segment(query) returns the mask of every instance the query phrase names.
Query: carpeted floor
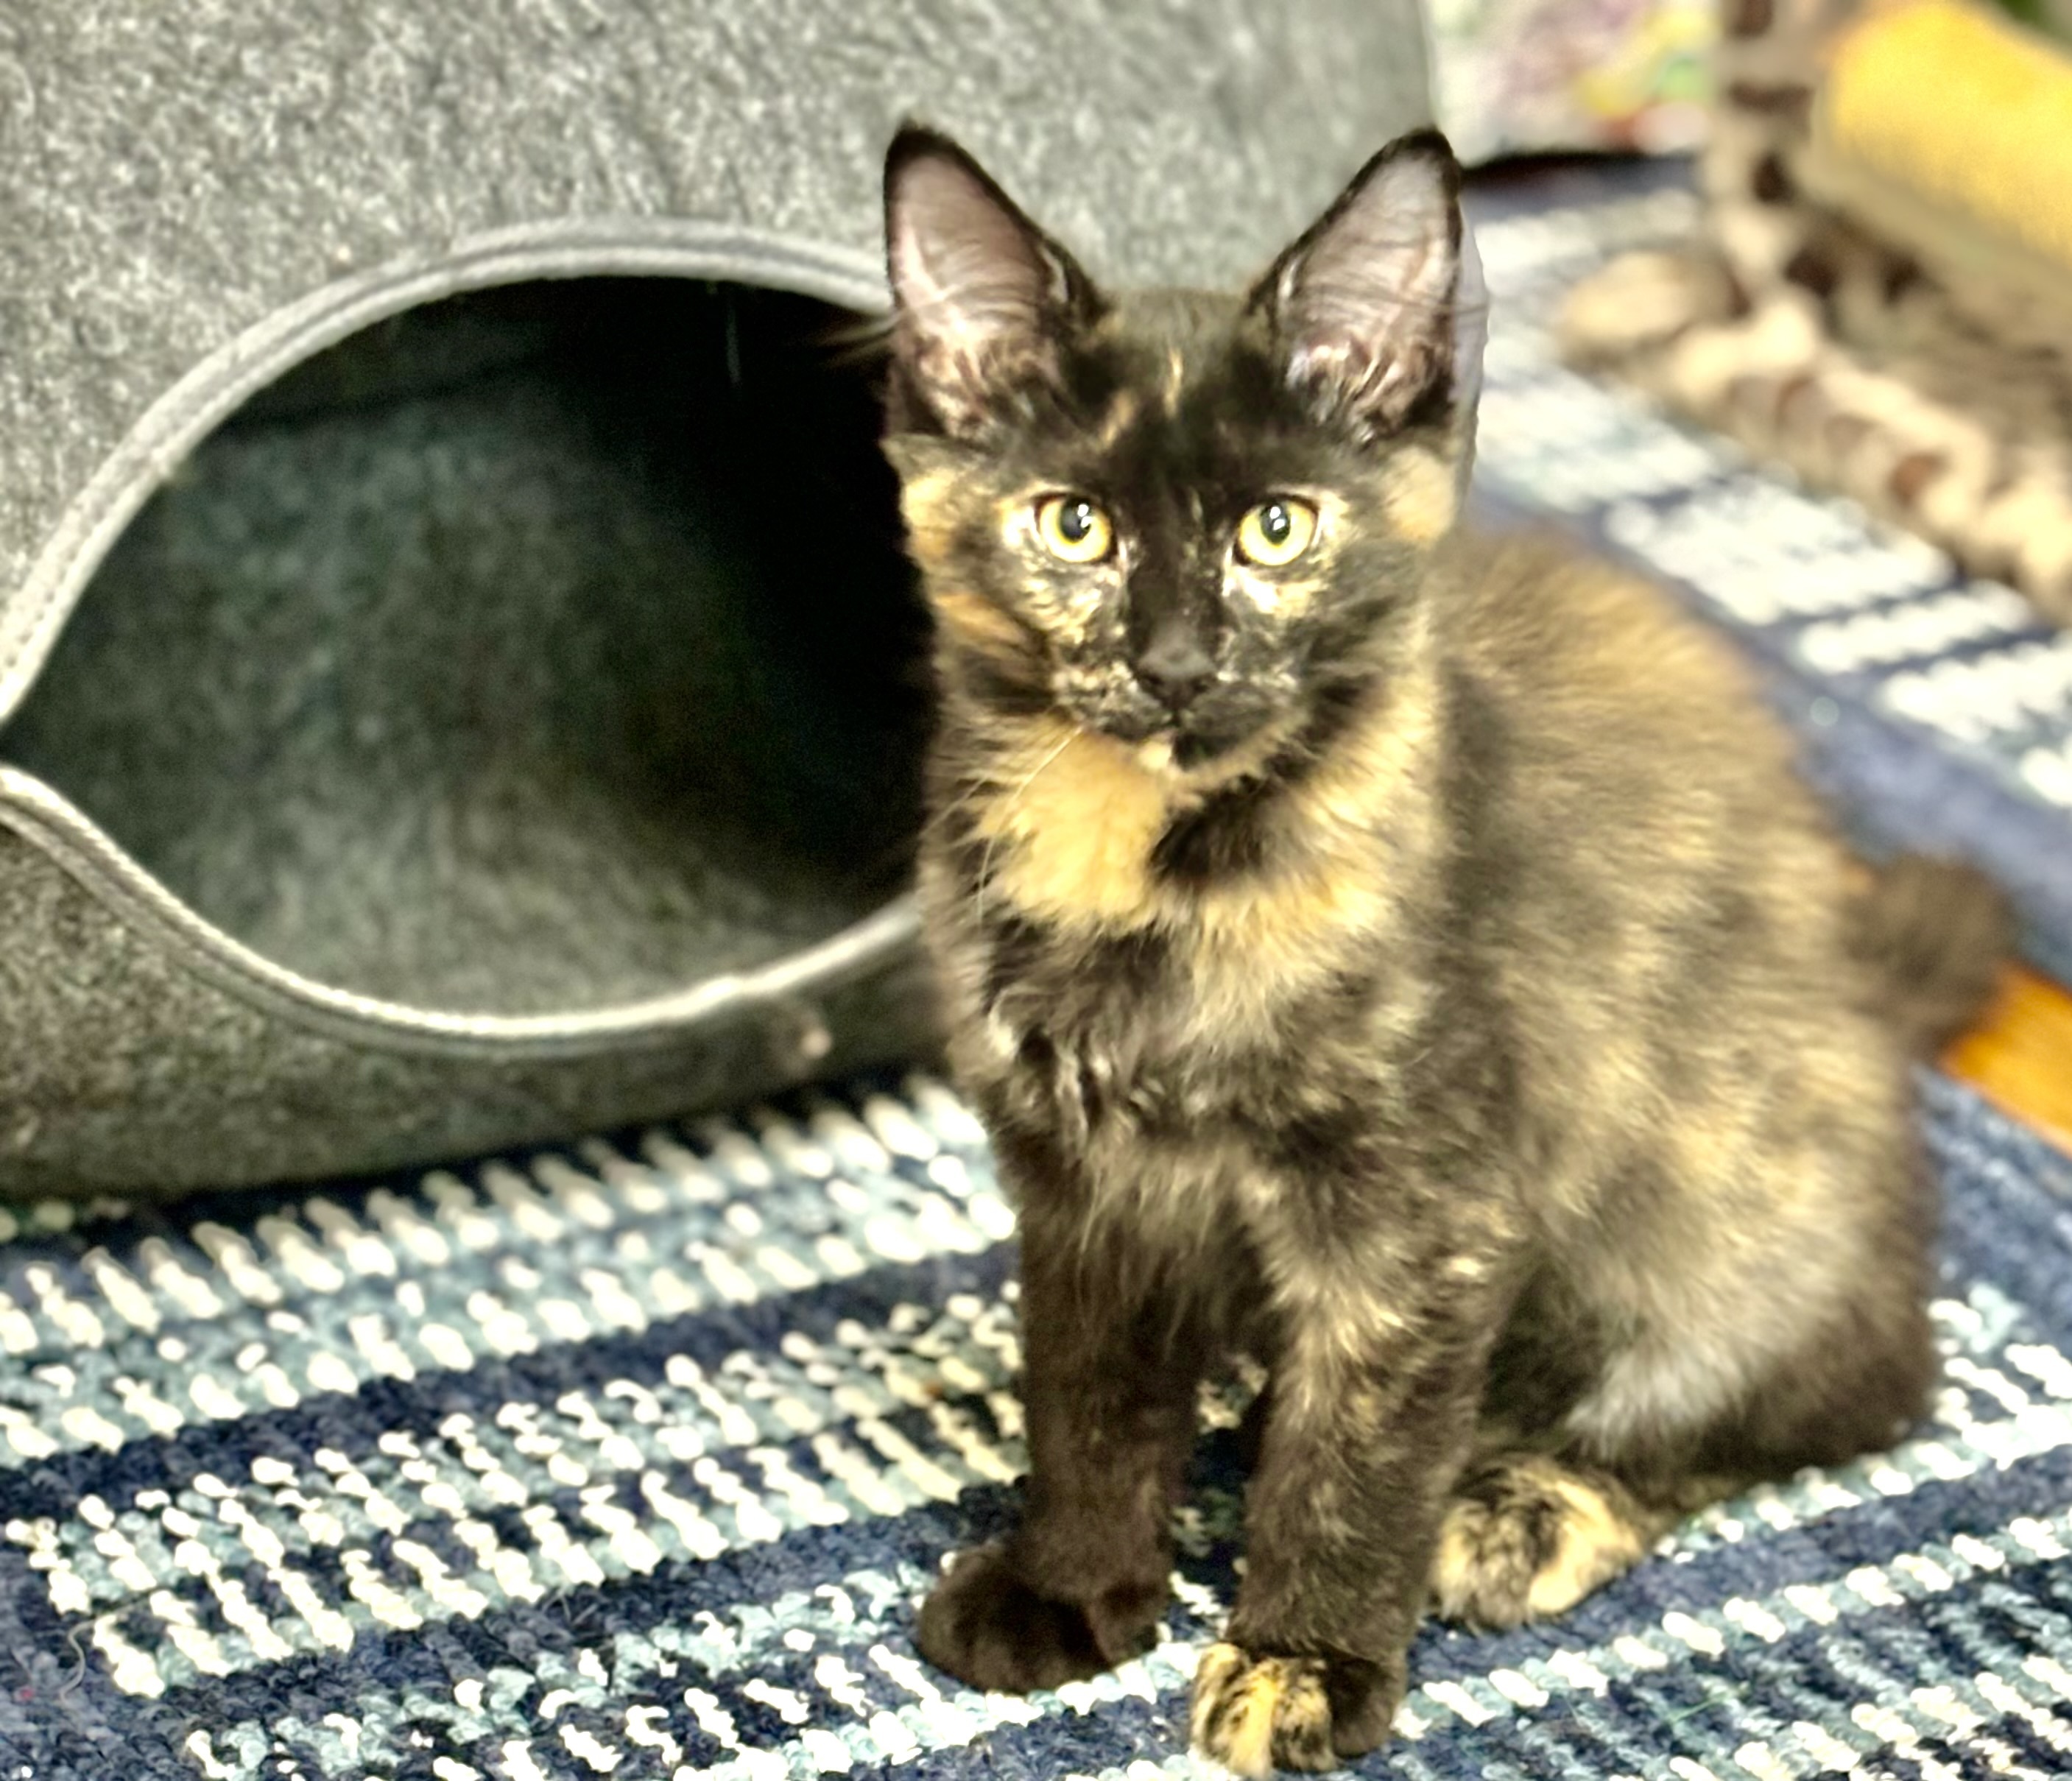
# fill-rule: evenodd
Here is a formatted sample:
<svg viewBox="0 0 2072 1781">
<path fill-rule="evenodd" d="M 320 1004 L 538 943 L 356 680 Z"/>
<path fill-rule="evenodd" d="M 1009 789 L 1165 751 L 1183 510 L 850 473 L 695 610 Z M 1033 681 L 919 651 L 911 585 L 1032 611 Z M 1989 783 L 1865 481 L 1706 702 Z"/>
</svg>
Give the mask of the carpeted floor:
<svg viewBox="0 0 2072 1781">
<path fill-rule="evenodd" d="M 1203 1442 L 1177 1606 L 1156 1652 L 1108 1679 L 1030 1701 L 974 1697 L 916 1664 L 909 1641 L 914 1602 L 945 1550 L 1003 1522 L 1019 1462 L 1006 1226 L 976 1128 L 939 1086 L 852 1090 L 748 1125 L 537 1155 L 400 1186 L 23 1233 L 9 1248 L 4 1526 L 0 1637 L 14 1671 L 0 1705 L 10 1777 L 725 1776 L 744 1781 L 896 1767 L 917 1776 L 1179 1775 L 1187 1668 L 1230 1597 L 1236 1483 L 1227 1433 Z M 1937 1314 L 1951 1359 L 1934 1423 L 1889 1458 L 1762 1494 L 1686 1528 L 1663 1554 L 1555 1626 L 1494 1639 L 1428 1631 L 1399 1742 L 1362 1770 L 1409 1777 L 1675 1776 L 2062 1775 L 2072 1766 L 2072 1164 L 1939 1079 L 1929 1085 L 1930 1133 L 1949 1190 L 1948 1272 Z"/>
<path fill-rule="evenodd" d="M 1026 1701 L 972 1697 L 918 1664 L 909 1642 L 914 1603 L 945 1551 L 1005 1522 L 1020 1460 L 1008 1216 L 970 1117 L 939 1084 L 886 1080 L 697 1130 L 639 1133 L 400 1181 L 129 1211 L 24 1211 L 0 1236 L 0 1781 L 403 1776 L 446 1781 L 890 1773 L 939 1778 L 1182 1775 L 1186 1672 L 1230 1596 L 1237 1495 L 1227 1431 L 1204 1438 L 1167 1637 L 1149 1658 L 1099 1682 Z M 1939 1320 L 1950 1359 L 1934 1422 L 1891 1456 L 1733 1503 L 1673 1536 L 1659 1557 L 1553 1627 L 1494 1638 L 1427 1631 L 1398 1741 L 1361 1772 L 1420 1778 L 2063 1775 L 2072 1764 L 2072 1162 L 1941 1078 L 1928 1078 L 1925 1112 L 1950 1204 Z M 1764 653 L 1813 763 L 1868 835 L 1962 844 L 2021 889 L 2041 960 L 2072 950 L 2072 801 L 2047 762 L 2072 762 L 2072 652 L 1990 590 L 1955 589 L 1935 560 L 1762 478 L 1552 365 L 1541 329 L 1552 289 L 1615 241 L 1676 224 L 1674 192 L 1580 211 L 1499 199 L 1482 239 L 1505 318 L 1494 337 L 1482 459 L 1493 513 L 1554 512 L 1669 572 Z"/>
</svg>

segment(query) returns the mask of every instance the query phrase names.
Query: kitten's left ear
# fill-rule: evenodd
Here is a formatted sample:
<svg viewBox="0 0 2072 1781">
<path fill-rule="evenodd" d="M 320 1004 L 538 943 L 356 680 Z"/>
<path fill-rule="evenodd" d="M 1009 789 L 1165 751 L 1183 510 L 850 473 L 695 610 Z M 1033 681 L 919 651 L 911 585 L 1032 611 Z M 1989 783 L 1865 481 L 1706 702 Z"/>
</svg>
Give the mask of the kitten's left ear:
<svg viewBox="0 0 2072 1781">
<path fill-rule="evenodd" d="M 1457 348 L 1470 331 L 1478 343 L 1482 322 L 1479 281 L 1472 267 L 1464 279 L 1464 228 L 1459 202 L 1462 169 L 1444 135 L 1429 128 L 1398 138 L 1369 162 L 1322 217 L 1283 254 L 1252 293 L 1251 305 L 1268 315 L 1281 350 L 1289 380 L 1372 436 L 1394 430 L 1431 397 L 1471 401 Z"/>
</svg>

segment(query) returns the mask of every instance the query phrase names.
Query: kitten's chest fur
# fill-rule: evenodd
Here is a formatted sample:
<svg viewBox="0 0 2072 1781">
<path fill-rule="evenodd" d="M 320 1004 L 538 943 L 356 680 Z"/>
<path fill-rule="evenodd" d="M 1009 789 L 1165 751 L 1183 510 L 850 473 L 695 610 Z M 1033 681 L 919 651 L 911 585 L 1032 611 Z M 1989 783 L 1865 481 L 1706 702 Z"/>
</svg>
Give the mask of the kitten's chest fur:
<svg viewBox="0 0 2072 1781">
<path fill-rule="evenodd" d="M 925 853 L 922 882 L 961 1078 L 984 1104 L 996 1131 L 1042 1147 L 1096 1205 L 1199 1232 L 1207 1201 L 1256 1196 L 1275 1171 L 1262 1166 L 1288 1126 L 1348 1102 L 1378 1113 L 1399 1088 L 1403 1060 L 1417 1047 L 1433 993 L 1417 956 L 1437 845 L 1428 755 L 1434 741 L 1429 688 L 1407 685 L 1301 769 L 1240 774 L 1207 792 L 1162 780 L 1102 738 L 1077 738 L 1031 783 L 1014 755 L 989 760 L 980 739 L 949 730 L 939 755 L 938 817 Z"/>
</svg>

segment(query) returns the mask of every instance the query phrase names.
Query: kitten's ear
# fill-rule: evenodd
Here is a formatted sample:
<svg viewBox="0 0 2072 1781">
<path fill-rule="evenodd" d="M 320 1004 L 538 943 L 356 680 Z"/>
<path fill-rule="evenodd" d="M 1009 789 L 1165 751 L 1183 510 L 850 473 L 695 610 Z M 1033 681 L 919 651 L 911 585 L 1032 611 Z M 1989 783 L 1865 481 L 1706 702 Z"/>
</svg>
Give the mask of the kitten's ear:
<svg viewBox="0 0 2072 1781">
<path fill-rule="evenodd" d="M 885 181 L 886 222 L 895 349 L 914 393 L 946 431 L 967 435 L 980 428 L 1003 395 L 1028 380 L 1055 373 L 1060 336 L 1096 314 L 1099 305 L 1092 285 L 1067 253 L 1034 225 L 967 153 L 938 133 L 911 123 L 902 127 L 888 152 Z"/>
<path fill-rule="evenodd" d="M 1461 167 L 1443 134 L 1425 130 L 1397 138 L 1369 162 L 1322 217 L 1286 251 L 1252 292 L 1252 304 L 1270 317 L 1291 383 L 1311 393 L 1325 409 L 1351 417 L 1364 434 L 1381 434 L 1398 427 L 1428 397 L 1453 395 L 1457 336 L 1464 320 L 1479 327 L 1480 317 L 1463 318 Z"/>
</svg>

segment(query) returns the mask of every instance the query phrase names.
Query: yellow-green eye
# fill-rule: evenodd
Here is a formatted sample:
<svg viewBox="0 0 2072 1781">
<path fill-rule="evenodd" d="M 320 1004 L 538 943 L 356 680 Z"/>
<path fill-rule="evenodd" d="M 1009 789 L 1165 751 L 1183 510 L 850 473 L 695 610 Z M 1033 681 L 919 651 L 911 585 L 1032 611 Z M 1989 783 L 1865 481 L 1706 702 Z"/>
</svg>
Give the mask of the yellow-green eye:
<svg viewBox="0 0 2072 1781">
<path fill-rule="evenodd" d="M 1240 558 L 1258 567 L 1276 568 L 1291 563 L 1306 550 L 1314 537 L 1317 527 L 1317 511 L 1306 504 L 1288 497 L 1264 501 L 1248 512 L 1240 522 L 1235 545 Z"/>
<path fill-rule="evenodd" d="M 1053 555 L 1065 561 L 1080 564 L 1098 561 L 1108 555 L 1113 543 L 1112 525 L 1098 505 L 1076 494 L 1048 496 L 1038 504 L 1036 513 L 1037 530 L 1044 545 Z"/>
</svg>

